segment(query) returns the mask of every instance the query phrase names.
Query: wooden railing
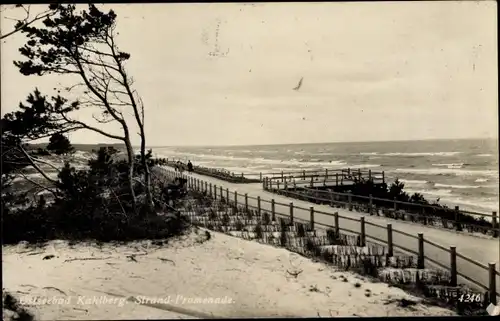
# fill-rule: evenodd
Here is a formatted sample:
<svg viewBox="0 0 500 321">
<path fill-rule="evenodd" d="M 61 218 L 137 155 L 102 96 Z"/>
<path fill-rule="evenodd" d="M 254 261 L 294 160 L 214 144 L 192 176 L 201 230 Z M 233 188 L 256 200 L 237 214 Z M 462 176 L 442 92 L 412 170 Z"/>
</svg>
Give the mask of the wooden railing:
<svg viewBox="0 0 500 321">
<path fill-rule="evenodd" d="M 361 169 L 352 169 L 348 168 L 344 169 L 340 169 L 336 168 L 332 169 L 327 168 L 319 170 L 297 170 L 273 172 L 245 173 L 246 172 L 234 172 L 219 168 L 211 168 L 200 166 L 194 166 L 194 171 L 203 174 L 210 173 L 212 177 L 216 177 L 224 180 L 234 178 L 241 179 L 242 181 L 247 180 L 253 182 L 262 182 L 266 178 L 275 181 L 297 181 L 320 177 L 333 180 L 337 177 L 338 181 L 343 179 L 347 180 L 362 177 L 366 177 L 371 178 L 378 182 L 385 182 L 385 171 L 376 171 Z M 172 167 L 177 164 L 177 160 L 166 158 L 167 165 Z M 180 161 L 185 165 L 183 161 Z"/>
<path fill-rule="evenodd" d="M 237 174 L 233 172 L 223 169 L 211 168 L 200 166 L 193 166 L 193 172 L 198 174 L 212 177 L 234 183 L 253 183 L 260 182 L 260 179 L 247 177 L 242 174 Z M 171 167 L 175 167 L 178 162 L 167 159 L 166 165 Z M 186 164 L 182 164 L 183 166 L 183 170 L 186 172 L 187 168 Z"/>
<path fill-rule="evenodd" d="M 376 183 L 381 183 L 385 182 L 385 171 L 375 171 L 358 168 L 359 169 L 344 168 L 342 169 L 331 169 L 311 170 L 293 171 L 287 172 L 283 171 L 279 173 L 264 173 L 264 177 L 268 179 L 272 182 L 286 182 L 319 181 L 336 181 L 339 185 L 343 180 L 350 181 L 365 179 L 372 180 Z"/>
<path fill-rule="evenodd" d="M 457 205 L 453 208 L 440 207 L 435 205 L 413 203 L 387 199 L 379 198 L 371 196 L 361 196 L 350 193 L 346 193 L 334 192 L 330 190 L 321 190 L 305 187 L 301 187 L 297 189 L 297 186 L 287 182 L 281 183 L 266 179 L 263 181 L 263 189 L 275 193 L 286 196 L 308 201 L 314 203 L 328 204 L 332 206 L 341 206 L 347 208 L 352 211 L 354 207 L 361 207 L 371 215 L 378 215 L 383 214 L 385 217 L 412 221 L 431 226 L 436 226 L 459 231 L 466 229 L 472 232 L 481 232 L 484 234 L 490 234 L 495 237 L 500 237 L 499 229 L 498 214 L 494 210 L 491 214 L 462 210 Z M 380 209 L 382 213 L 378 213 Z"/>
<path fill-rule="evenodd" d="M 417 267 L 423 269 L 429 263 L 450 272 L 451 278 L 451 286 L 457 286 L 458 276 L 469 282 L 474 287 L 486 292 L 491 303 L 496 304 L 500 294 L 496 290 L 496 283 L 500 273 L 496 270 L 495 263 L 483 264 L 465 256 L 459 253 L 456 247 L 452 246 L 448 248 L 425 239 L 424 234 L 419 232 L 416 236 L 406 232 L 393 229 L 391 223 L 385 226 L 366 221 L 364 216 L 357 219 L 340 215 L 336 212 L 334 214 L 318 210 L 313 207 L 305 208 L 297 206 L 292 203 L 286 204 L 277 202 L 273 199 L 268 200 L 258 197 L 252 197 L 247 194 L 242 194 L 205 181 L 176 172 L 166 171 L 166 175 L 172 178 L 181 177 L 187 179 L 188 187 L 192 189 L 205 192 L 213 198 L 224 198 L 229 201 L 233 199 L 235 204 L 243 205 L 246 209 L 255 208 L 260 214 L 263 210 L 270 211 L 273 218 L 277 216 L 287 217 L 291 222 L 302 221 L 308 223 L 312 230 L 317 226 L 329 229 L 333 229 L 337 232 L 342 231 L 358 235 L 363 247 L 366 243 L 366 238 L 387 247 L 389 256 L 394 255 L 394 249 L 398 249 L 404 252 L 417 256 Z M 488 282 L 478 280 L 479 274 L 469 275 L 459 272 L 457 264 L 457 258 L 469 263 L 481 270 Z M 417 243 L 417 251 L 405 247 L 393 241 L 396 233 L 412 240 Z M 432 247 L 435 257 L 450 257 L 448 266 L 431 258 L 425 252 L 426 244 Z M 385 230 L 386 240 L 367 233 L 366 226 L 370 226 Z M 359 230 L 344 228 L 339 224 L 339 219 L 353 221 L 359 223 Z M 296 210 L 309 211 L 309 220 L 304 220 L 294 216 Z M 330 217 L 333 224 L 317 223 L 317 215 Z M 287 210 L 286 213 L 277 209 L 278 205 Z M 263 204 L 268 204 L 268 209 L 264 209 Z M 251 200 L 255 205 L 250 204 Z"/>
</svg>

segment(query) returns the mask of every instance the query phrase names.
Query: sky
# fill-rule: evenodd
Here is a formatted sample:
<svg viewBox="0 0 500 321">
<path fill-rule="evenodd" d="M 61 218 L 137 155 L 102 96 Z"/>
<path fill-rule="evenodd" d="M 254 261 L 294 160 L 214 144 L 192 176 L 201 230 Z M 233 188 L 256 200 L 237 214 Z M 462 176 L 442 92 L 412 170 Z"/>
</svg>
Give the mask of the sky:
<svg viewBox="0 0 500 321">
<path fill-rule="evenodd" d="M 449 138 L 498 138 L 497 18 L 495 1 L 416 1 L 409 2 L 264 3 L 253 5 L 238 3 L 176 4 L 116 4 L 99 6 L 104 9 L 112 8 L 117 14 L 118 47 L 132 55 L 126 66 L 145 105 L 148 146 L 227 145 L 438 139 Z M 64 76 L 22 76 L 11 62 L 21 58 L 18 49 L 26 40 L 22 34 L 17 34 L 1 42 L 1 100 L 2 114 L 14 110 L 35 87 L 50 95 L 62 84 L 71 84 L 74 80 Z M 69 135 L 73 143 L 113 142 L 93 132 L 80 131 Z M 77 119 L 92 122 L 91 111 L 81 110 Z M 11 28 L 13 23 L 1 16 L 2 34 Z M 299 90 L 293 90 L 302 77 L 303 81 Z M 119 133 L 117 126 L 111 126 L 108 130 Z M 139 143 L 139 136 L 134 136 L 134 144 Z M 33 11 L 44 7 L 33 6 Z"/>
</svg>

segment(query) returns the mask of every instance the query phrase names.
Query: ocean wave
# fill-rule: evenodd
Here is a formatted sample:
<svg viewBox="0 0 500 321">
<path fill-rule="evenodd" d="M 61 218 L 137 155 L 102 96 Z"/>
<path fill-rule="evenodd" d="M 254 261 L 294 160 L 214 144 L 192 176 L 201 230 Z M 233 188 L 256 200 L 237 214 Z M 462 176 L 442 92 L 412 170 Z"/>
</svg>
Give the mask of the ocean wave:
<svg viewBox="0 0 500 321">
<path fill-rule="evenodd" d="M 443 196 L 447 196 L 451 195 L 453 191 L 450 189 L 436 189 L 438 190 L 430 189 L 406 189 L 405 191 L 409 194 L 419 193 L 425 195 L 435 196 L 439 197 Z"/>
<path fill-rule="evenodd" d="M 481 199 L 465 199 L 458 197 L 444 197 L 440 199 L 440 203 L 451 204 L 458 206 L 463 210 L 477 212 L 486 213 L 494 211 L 498 211 L 499 204 L 498 200 L 496 201 Z M 485 219 L 489 219 L 486 216 Z"/>
<path fill-rule="evenodd" d="M 432 152 L 408 153 L 398 152 L 395 152 L 391 153 L 386 153 L 381 155 L 388 156 L 393 156 L 412 157 L 431 156 L 455 156 L 462 153 L 463 152 Z"/>
<path fill-rule="evenodd" d="M 442 164 L 432 164 L 432 166 L 442 167 L 446 167 L 450 169 L 459 169 L 463 167 L 464 165 L 464 163 L 451 163 L 447 164 L 446 163 Z"/>
<path fill-rule="evenodd" d="M 490 180 L 483 178 L 479 178 L 474 181 L 476 182 L 487 182 Z"/>
<path fill-rule="evenodd" d="M 410 174 L 433 175 L 446 175 L 451 176 L 449 175 L 460 176 L 494 176 L 492 177 L 498 176 L 498 171 L 492 170 L 471 170 L 453 169 L 445 168 L 447 169 L 437 168 L 424 169 L 406 168 L 398 168 L 394 171 L 397 172 Z"/>
<path fill-rule="evenodd" d="M 436 183 L 433 185 L 436 187 L 446 188 L 459 189 L 476 189 L 481 187 L 482 186 L 470 185 L 452 185 Z"/>
<path fill-rule="evenodd" d="M 378 152 L 360 152 L 359 155 L 378 155 Z"/>
<path fill-rule="evenodd" d="M 460 206 L 462 210 L 485 213 L 498 210 L 499 203 L 497 198 L 480 198 L 464 199 L 453 194 L 452 190 L 446 189 L 435 190 L 423 189 L 406 189 L 407 194 L 419 193 L 423 195 L 431 201 L 439 197 L 439 203 L 447 205 L 452 207 L 456 206 Z"/>
<path fill-rule="evenodd" d="M 491 157 L 494 155 L 490 154 L 478 154 L 475 156 L 480 157 Z"/>
<path fill-rule="evenodd" d="M 314 156 L 331 156 L 332 154 L 332 152 L 319 152 L 317 153 L 309 153 L 309 155 Z"/>
<path fill-rule="evenodd" d="M 285 160 L 273 159 L 261 157 L 242 157 L 222 155 L 185 153 L 179 152 L 154 152 L 158 157 L 171 158 L 173 157 L 184 160 L 190 159 L 198 163 L 202 162 L 213 161 L 228 162 L 232 166 L 234 162 L 243 162 L 250 165 L 265 164 L 272 168 L 277 167 L 272 165 L 277 165 L 281 167 L 285 166 L 302 168 L 307 167 L 342 167 L 348 164 L 341 160 L 335 160 L 327 161 L 320 159 L 313 161 L 305 158 Z M 219 164 L 217 167 L 225 167 L 226 164 Z"/>
<path fill-rule="evenodd" d="M 373 168 L 382 166 L 379 164 L 360 164 L 358 165 L 349 165 L 348 167 L 352 169 L 365 168 Z"/>
<path fill-rule="evenodd" d="M 425 185 L 431 183 L 425 180 L 414 180 L 404 179 L 400 179 L 398 180 L 408 185 Z"/>
</svg>

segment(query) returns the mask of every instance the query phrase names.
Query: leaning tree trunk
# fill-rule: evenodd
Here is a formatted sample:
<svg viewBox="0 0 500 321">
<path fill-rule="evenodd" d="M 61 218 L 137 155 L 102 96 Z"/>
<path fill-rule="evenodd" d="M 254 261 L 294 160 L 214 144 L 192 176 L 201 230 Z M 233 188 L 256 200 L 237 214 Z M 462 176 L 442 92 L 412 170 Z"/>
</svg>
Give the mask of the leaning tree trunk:
<svg viewBox="0 0 500 321">
<path fill-rule="evenodd" d="M 134 153 L 133 149 L 128 132 L 127 132 L 125 136 L 125 143 L 127 151 L 128 163 L 129 168 L 128 173 L 128 182 L 131 195 L 134 214 L 137 214 L 137 206 L 136 197 L 134 189 L 134 183 L 133 179 L 134 171 Z"/>
<path fill-rule="evenodd" d="M 144 169 L 144 180 L 146 192 L 146 199 L 147 205 L 151 210 L 154 206 L 154 203 L 152 194 L 151 185 L 151 175 L 149 167 L 147 163 L 146 156 L 146 145 L 145 134 L 144 130 L 143 125 L 140 125 L 141 145 L 141 159 L 142 165 Z"/>
</svg>

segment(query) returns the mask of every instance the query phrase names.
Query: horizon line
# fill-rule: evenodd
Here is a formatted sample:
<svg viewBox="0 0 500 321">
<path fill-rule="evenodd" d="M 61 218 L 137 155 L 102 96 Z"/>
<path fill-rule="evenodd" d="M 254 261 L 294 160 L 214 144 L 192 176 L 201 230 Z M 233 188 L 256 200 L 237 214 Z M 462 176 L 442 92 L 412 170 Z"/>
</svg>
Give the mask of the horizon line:
<svg viewBox="0 0 500 321">
<path fill-rule="evenodd" d="M 339 144 L 368 143 L 401 142 L 407 142 L 430 141 L 438 141 L 461 140 L 498 140 L 498 137 L 476 137 L 474 138 L 440 138 L 418 139 L 387 140 L 360 141 L 336 141 L 318 142 L 278 143 L 254 144 L 245 144 L 239 145 L 235 144 L 219 145 L 155 145 L 147 146 L 148 148 L 169 147 L 218 147 L 257 146 L 269 146 L 292 145 L 300 145 Z"/>
</svg>

